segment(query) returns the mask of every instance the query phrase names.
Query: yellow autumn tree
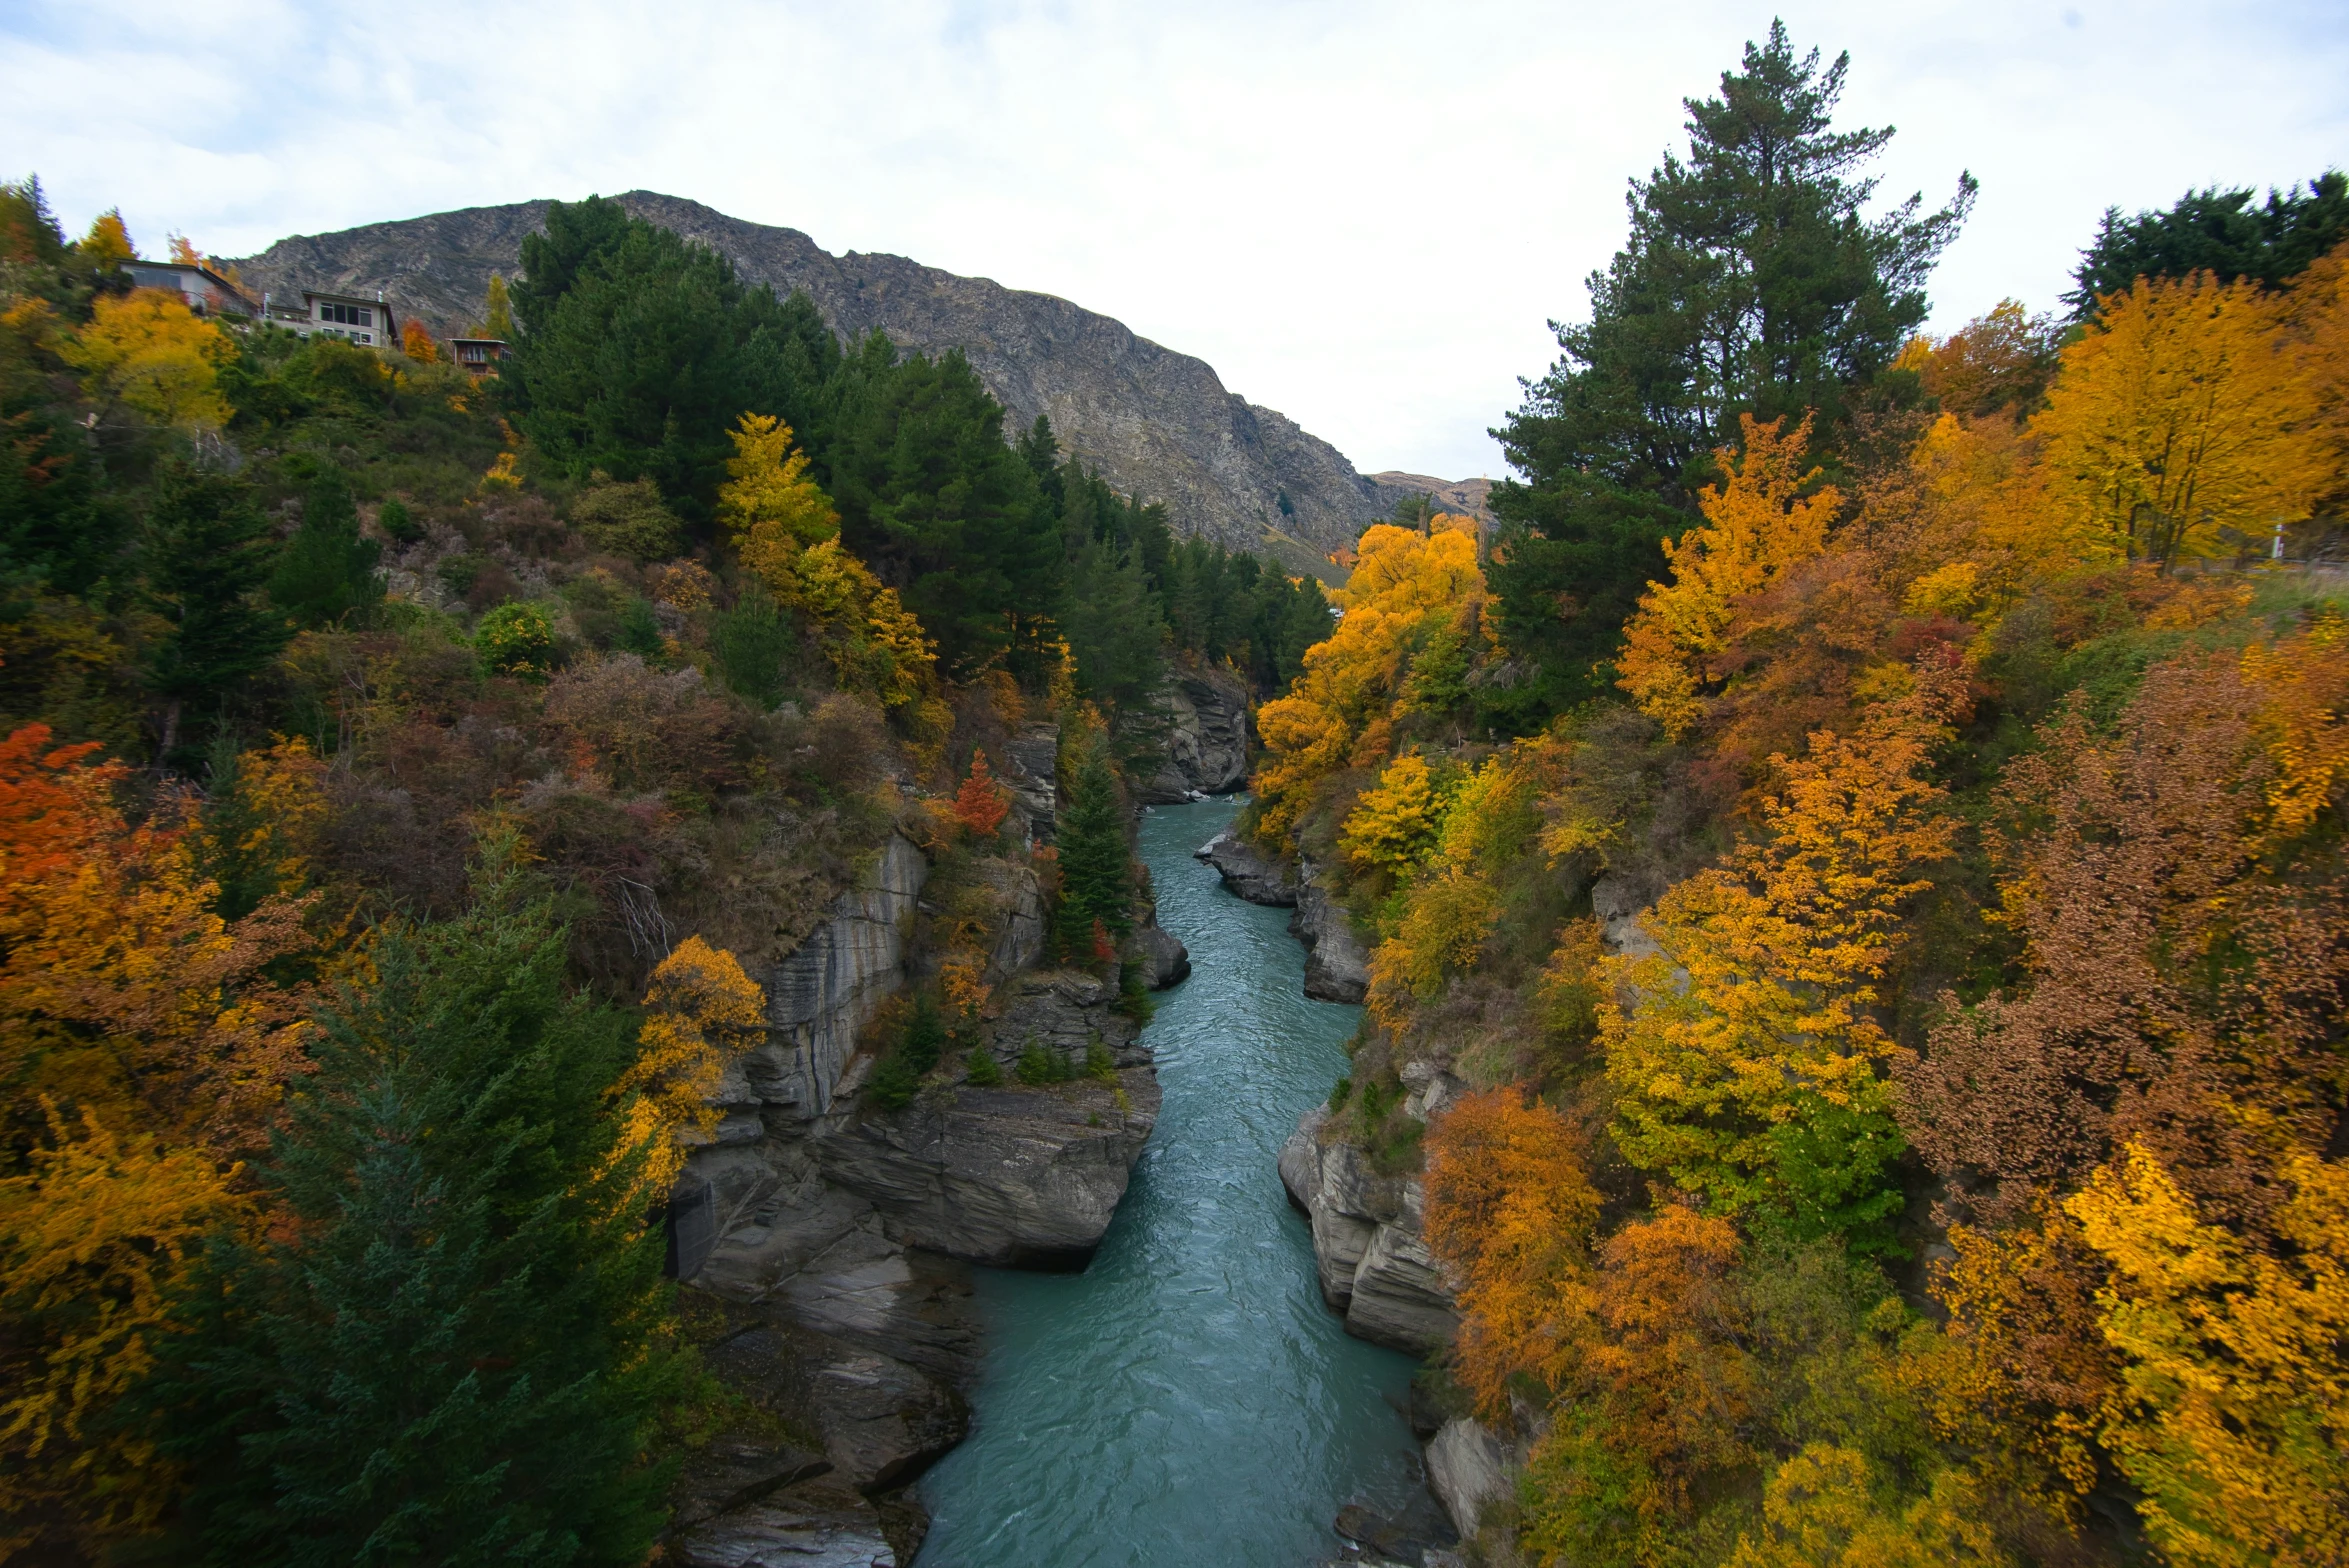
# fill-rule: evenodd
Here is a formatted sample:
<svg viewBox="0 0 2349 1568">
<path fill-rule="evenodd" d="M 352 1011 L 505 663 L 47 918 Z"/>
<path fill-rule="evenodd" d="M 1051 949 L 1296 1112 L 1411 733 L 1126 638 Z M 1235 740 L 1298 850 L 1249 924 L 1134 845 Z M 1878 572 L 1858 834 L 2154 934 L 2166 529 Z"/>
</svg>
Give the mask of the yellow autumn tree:
<svg viewBox="0 0 2349 1568">
<path fill-rule="evenodd" d="M 919 715 L 936 702 L 935 647 L 894 590 L 885 586 L 834 537 L 822 541 L 798 555 L 794 569 L 799 603 L 817 627 L 836 678 L 844 689 L 872 694 L 886 710 Z"/>
<path fill-rule="evenodd" d="M 2254 642 L 2241 657 L 2246 681 L 2265 698 L 2255 722 L 2274 767 L 2266 786 L 2270 832 L 2283 839 L 2308 830 L 2330 808 L 2349 781 L 2349 620 L 2333 609 L 2303 631 L 2272 645 Z"/>
<path fill-rule="evenodd" d="M 2126 1364 L 2121 1388 L 2109 1402 L 2101 1436 L 2114 1461 L 2144 1496 L 2138 1506 L 2149 1536 L 2170 1561 L 2193 1568 L 2317 1568 L 2349 1561 L 2349 1166 L 2302 1155 L 2281 1173 L 2293 1196 L 2277 1215 L 2275 1249 L 2259 1248 L 2208 1222 L 2157 1159 L 2134 1143 L 2064 1205 L 2113 1274 L 2099 1298 L 2104 1336 Z"/>
<path fill-rule="evenodd" d="M 76 248 L 84 260 L 101 267 L 111 267 L 138 257 L 118 207 L 97 215 L 89 230 Z"/>
<path fill-rule="evenodd" d="M 1742 415 L 1742 451 L 1725 448 L 1714 454 L 1728 476 L 1722 484 L 1706 487 L 1698 502 L 1705 521 L 1664 546 L 1673 581 L 1651 584 L 1626 628 L 1619 684 L 1676 738 L 1702 715 L 1704 699 L 1725 677 L 1720 665 L 1742 600 L 1770 585 L 1787 568 L 1821 553 L 1842 496 L 1833 486 L 1817 485 L 1818 469 L 1803 467 L 1812 425 L 1808 416 L 1790 431 L 1783 418 L 1764 425 Z"/>
<path fill-rule="evenodd" d="M 1331 595 L 1343 614 L 1328 638 L 1308 649 L 1289 693 L 1259 710 L 1258 727 L 1268 751 L 1253 780 L 1261 808 L 1257 833 L 1268 842 L 1281 841 L 1304 813 L 1323 779 L 1347 766 L 1383 763 L 1391 746 L 1391 722 L 1412 652 L 1435 625 L 1456 625 L 1465 617 L 1472 628 L 1485 591 L 1472 524 L 1440 517 L 1445 526 L 1428 534 L 1392 525 L 1373 526 L 1359 541 L 1357 562 L 1346 588 Z"/>
<path fill-rule="evenodd" d="M 1956 676 L 1943 667 L 1923 670 L 1917 690 L 1872 712 L 1854 736 L 1818 731 L 1801 761 L 1773 757 L 1785 786 L 1762 803 L 1767 835 L 1668 890 L 1645 923 L 1659 951 L 1610 961 L 1617 989 L 1601 1010 L 1601 1034 L 1609 1075 L 1620 1091 L 1616 1139 L 1633 1161 L 1736 1209 L 1771 1204 L 1824 1231 L 1872 1224 L 1898 1206 L 1898 1192 L 1870 1183 L 1899 1146 L 1882 1071 L 1895 1045 L 1872 1011 L 1898 943 L 1901 906 L 1929 885 L 1917 869 L 1949 855 L 1955 824 L 1929 810 L 1942 792 L 1926 777 L 1929 753 Z"/>
<path fill-rule="evenodd" d="M 1450 801 L 1423 755 L 1412 753 L 1397 758 L 1385 768 L 1376 785 L 1361 796 L 1346 818 L 1337 843 L 1342 853 L 1357 869 L 1382 871 L 1400 879 L 1412 874 L 1436 847 Z"/>
<path fill-rule="evenodd" d="M 249 1217 L 249 1205 L 230 1190 L 236 1174 L 197 1149 L 169 1149 L 151 1134 L 129 1134 L 88 1107 L 71 1119 L 46 1101 L 47 1140 L 30 1151 L 28 1173 L 0 1180 L 0 1307 L 9 1329 L 0 1335 L 0 1522 L 53 1508 L 77 1520 L 85 1539 L 98 1540 L 152 1526 L 172 1498 L 178 1473 L 138 1428 L 105 1419 L 154 1367 L 162 1338 L 173 1331 L 167 1290 L 190 1249 L 208 1232 Z M 27 1542 L 0 1523 L 0 1559 Z"/>
<path fill-rule="evenodd" d="M 221 330 L 195 316 L 177 295 L 161 290 L 137 289 L 126 296 L 102 295 L 96 300 L 92 319 L 61 347 L 62 357 L 84 373 L 84 387 L 95 400 L 124 403 L 162 424 L 210 430 L 224 424 L 230 411 L 218 387 L 218 371 L 235 357 L 235 348 Z"/>
<path fill-rule="evenodd" d="M 625 1105 L 625 1132 L 614 1148 L 614 1160 L 640 1159 L 630 1202 L 658 1203 L 666 1198 L 683 1166 L 686 1144 L 706 1142 L 714 1135 L 721 1114 L 713 1101 L 728 1061 L 757 1043 L 764 1031 L 766 999 L 761 988 L 747 976 L 735 956 L 695 935 L 687 938 L 654 970 L 645 997 L 646 1017 L 640 1028 L 637 1058 L 614 1088 Z"/>
<path fill-rule="evenodd" d="M 807 474 L 809 458 L 793 446 L 793 430 L 777 417 L 746 412 L 729 435 L 736 453 L 726 464 L 730 479 L 719 489 L 717 514 L 743 562 L 784 603 L 795 603 L 800 596 L 796 564 L 803 550 L 837 536 L 840 518 L 827 497 Z"/>
<path fill-rule="evenodd" d="M 1928 1496 L 1901 1500 L 1860 1451 L 1829 1443 L 1811 1443 L 1776 1468 L 1765 1490 L 1761 1528 L 1744 1534 L 1727 1560 L 1727 1568 L 1998 1568 L 2010 1561 L 1988 1522 L 1987 1500 L 1973 1477 L 1960 1469 L 1938 1471 Z"/>
<path fill-rule="evenodd" d="M 2223 286 L 2207 273 L 2181 279 L 2140 279 L 2131 290 L 2105 298 L 2096 324 L 2064 350 L 2061 371 L 2032 427 L 2043 441 L 2049 487 L 2059 507 L 2116 542 L 2131 559 L 2162 563 L 2230 548 L 2229 535 L 2264 544 L 2278 526 L 2305 517 L 2312 496 L 2330 475 L 2330 455 L 2304 360 L 2285 339 L 2286 304 L 2249 279 Z"/>
</svg>

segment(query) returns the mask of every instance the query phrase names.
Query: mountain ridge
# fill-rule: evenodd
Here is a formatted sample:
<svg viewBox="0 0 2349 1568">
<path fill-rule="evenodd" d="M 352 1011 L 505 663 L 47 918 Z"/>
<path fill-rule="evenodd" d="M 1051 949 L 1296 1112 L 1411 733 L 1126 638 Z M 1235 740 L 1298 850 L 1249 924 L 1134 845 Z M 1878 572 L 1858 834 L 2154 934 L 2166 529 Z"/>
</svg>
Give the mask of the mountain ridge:
<svg viewBox="0 0 2349 1568">
<path fill-rule="evenodd" d="M 878 328 L 902 349 L 935 354 L 959 348 L 1019 429 L 1044 414 L 1063 445 L 1123 491 L 1165 503 L 1177 531 L 1277 555 L 1292 569 L 1327 573 L 1327 563 L 1407 492 L 1358 472 L 1344 454 L 1284 416 L 1227 390 L 1211 365 L 1137 335 L 1123 323 L 1058 297 L 952 273 L 886 252 L 826 252 L 802 231 L 733 218 L 700 203 L 647 190 L 613 198 L 632 214 L 727 255 L 745 280 L 806 292 L 833 331 L 855 337 Z M 316 236 L 293 235 L 236 264 L 252 291 L 318 286 L 357 292 L 383 291 L 396 306 L 448 330 L 479 320 L 491 271 L 514 275 L 523 237 L 541 227 L 549 201 L 535 200 L 394 220 Z"/>
</svg>

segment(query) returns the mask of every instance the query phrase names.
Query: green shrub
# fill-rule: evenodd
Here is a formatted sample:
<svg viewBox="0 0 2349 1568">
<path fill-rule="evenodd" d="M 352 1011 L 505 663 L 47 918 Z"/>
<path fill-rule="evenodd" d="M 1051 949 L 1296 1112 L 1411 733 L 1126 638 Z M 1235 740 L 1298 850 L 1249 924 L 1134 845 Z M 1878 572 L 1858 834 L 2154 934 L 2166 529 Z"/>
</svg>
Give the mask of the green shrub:
<svg viewBox="0 0 2349 1568">
<path fill-rule="evenodd" d="M 551 621 L 542 607 L 527 602 L 508 602 L 484 614 L 474 634 L 475 649 L 485 672 L 492 675 L 510 675 L 529 680 L 543 680 L 554 665 L 555 639 Z"/>
<path fill-rule="evenodd" d="M 1084 1069 L 1087 1074 L 1104 1082 L 1115 1082 L 1116 1062 L 1101 1036 L 1096 1032 L 1089 1041 L 1085 1056 Z"/>
<path fill-rule="evenodd" d="M 663 501 L 658 488 L 647 478 L 624 484 L 605 482 L 591 485 L 572 506 L 572 521 L 579 532 L 601 551 L 642 561 L 666 560 L 679 552 L 681 524 Z"/>
<path fill-rule="evenodd" d="M 1328 1108 L 1332 1114 L 1340 1113 L 1349 1102 L 1354 1086 L 1353 1079 L 1349 1076 L 1342 1076 L 1334 1084 L 1329 1094 L 1327 1102 Z"/>
<path fill-rule="evenodd" d="M 1036 1086 L 1065 1082 L 1074 1076 L 1067 1061 L 1056 1053 L 1049 1051 L 1032 1036 L 1016 1063 L 1015 1075 L 1022 1084 Z"/>
<path fill-rule="evenodd" d="M 425 537 L 425 530 L 414 518 L 407 505 L 396 497 L 383 502 L 378 511 L 376 524 L 386 536 L 399 543 L 411 543 Z"/>
<path fill-rule="evenodd" d="M 724 681 L 733 691 L 765 709 L 772 709 L 790 687 L 785 666 L 798 641 L 789 617 L 768 593 L 755 588 L 746 592 L 733 610 L 713 617 L 710 643 Z"/>
<path fill-rule="evenodd" d="M 914 1099 L 920 1088 L 920 1075 L 899 1053 L 892 1053 L 879 1063 L 870 1082 L 869 1092 L 874 1103 L 884 1109 L 893 1110 L 904 1107 Z"/>
<path fill-rule="evenodd" d="M 982 1045 L 971 1049 L 965 1059 L 967 1081 L 974 1087 L 989 1088 L 1001 1085 L 1004 1076 L 992 1053 Z"/>
</svg>

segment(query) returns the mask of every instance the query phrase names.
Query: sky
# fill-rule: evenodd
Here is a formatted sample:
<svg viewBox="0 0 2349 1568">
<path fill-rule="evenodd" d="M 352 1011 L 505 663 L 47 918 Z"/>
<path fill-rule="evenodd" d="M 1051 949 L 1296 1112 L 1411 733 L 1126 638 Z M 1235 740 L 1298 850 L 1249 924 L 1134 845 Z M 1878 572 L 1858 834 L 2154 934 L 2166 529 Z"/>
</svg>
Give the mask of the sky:
<svg viewBox="0 0 2349 1568">
<path fill-rule="evenodd" d="M 1365 472 L 1392 468 L 1456 479 L 1507 471 L 1489 432 L 1556 355 L 1549 321 L 1586 313 L 1585 279 L 1624 239 L 1624 185 L 1683 143 L 1681 98 L 1709 93 L 1774 11 L 1721 3 L 1301 0 L 1025 4 L 914 0 L 771 4 L 566 0 L 565 4 L 220 0 L 175 9 L 144 0 L 0 0 L 0 177 L 37 173 L 71 232 L 117 203 L 146 254 L 179 231 L 212 254 L 245 255 L 283 237 L 474 205 L 650 188 L 807 233 L 829 251 L 881 251 L 1067 298 L 1214 365 L 1227 386 L 1333 442 Z M 1934 329 L 1947 332 L 2008 296 L 2051 309 L 2103 209 L 2165 206 L 2192 186 L 2290 184 L 2349 158 L 2349 2 L 1843 1 L 1780 6 L 1796 45 L 1853 57 L 1840 123 L 1899 128 L 1880 167 L 1886 196 L 1946 200 L 1964 169 L 1983 186 L 1973 218 L 1933 279 Z"/>
</svg>

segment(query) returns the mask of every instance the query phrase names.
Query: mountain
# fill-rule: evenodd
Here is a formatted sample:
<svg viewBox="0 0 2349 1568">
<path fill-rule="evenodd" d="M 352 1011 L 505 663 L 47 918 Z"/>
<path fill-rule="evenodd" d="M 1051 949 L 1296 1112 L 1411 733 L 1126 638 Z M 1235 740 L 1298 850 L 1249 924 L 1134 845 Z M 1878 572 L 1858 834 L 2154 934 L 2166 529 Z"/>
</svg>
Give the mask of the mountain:
<svg viewBox="0 0 2349 1568">
<path fill-rule="evenodd" d="M 851 252 L 834 257 L 797 230 L 744 222 L 692 201 L 640 190 L 615 198 L 630 212 L 728 256 L 745 279 L 806 293 L 836 332 L 858 336 L 878 327 L 902 348 L 935 354 L 959 347 L 1019 428 L 1046 414 L 1062 443 L 1123 491 L 1167 503 L 1174 527 L 1237 547 L 1273 550 L 1295 570 L 1329 571 L 1326 562 L 1407 492 L 1361 475 L 1341 453 L 1282 415 L 1228 391 L 1208 363 L 1141 338 L 1119 322 L 1055 297 L 948 273 L 895 255 Z M 283 241 L 236 263 L 249 290 L 289 291 L 305 286 L 385 295 L 395 306 L 453 334 L 481 317 L 490 272 L 515 273 L 522 238 L 542 226 L 546 201 L 470 209 Z"/>
</svg>

